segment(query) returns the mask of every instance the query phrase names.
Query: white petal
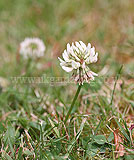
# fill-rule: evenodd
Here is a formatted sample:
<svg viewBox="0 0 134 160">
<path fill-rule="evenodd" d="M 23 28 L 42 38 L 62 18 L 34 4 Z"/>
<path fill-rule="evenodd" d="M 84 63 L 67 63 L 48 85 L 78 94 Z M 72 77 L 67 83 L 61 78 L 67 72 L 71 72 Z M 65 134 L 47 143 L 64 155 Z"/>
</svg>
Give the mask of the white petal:
<svg viewBox="0 0 134 160">
<path fill-rule="evenodd" d="M 86 45 L 81 41 L 79 41 L 81 45 L 84 49 L 85 51 L 86 49 Z"/>
<path fill-rule="evenodd" d="M 82 66 L 83 70 L 86 66 L 85 67 L 85 62 L 83 62 Z"/>
<path fill-rule="evenodd" d="M 70 72 L 74 69 L 72 67 L 68 67 L 62 66 L 62 69 L 66 71 L 66 72 Z"/>
<path fill-rule="evenodd" d="M 93 47 L 92 46 L 90 56 L 94 56 L 95 54 L 95 48 Z"/>
<path fill-rule="evenodd" d="M 96 55 L 94 57 L 94 63 L 97 62 L 98 58 L 98 53 L 96 53 Z"/>
<path fill-rule="evenodd" d="M 89 42 L 87 48 L 91 48 L 91 44 Z"/>
<path fill-rule="evenodd" d="M 74 52 L 73 48 L 71 46 L 70 52 L 73 57 L 78 61 L 80 61 L 80 60 Z"/>
<path fill-rule="evenodd" d="M 61 68 L 62 66 L 66 66 L 67 64 L 67 62 L 64 62 L 64 61 L 60 63 Z"/>
<path fill-rule="evenodd" d="M 87 57 L 85 61 L 88 65 L 90 62 L 90 57 Z"/>
<path fill-rule="evenodd" d="M 90 54 L 90 50 L 88 53 L 87 51 L 84 57 L 84 59 L 88 59 L 87 58 Z"/>
<path fill-rule="evenodd" d="M 76 69 L 80 67 L 80 63 L 79 62 L 75 62 L 73 59 L 72 63 L 72 67 L 75 69 Z"/>
<path fill-rule="evenodd" d="M 86 58 L 85 62 L 88 64 L 90 63 L 94 63 L 97 62 L 98 58 L 98 53 L 96 53 L 93 57 L 90 53 L 90 56 Z"/>
<path fill-rule="evenodd" d="M 79 42 L 76 41 L 75 43 L 78 48 L 83 52 L 83 48 L 82 47 L 79 43 Z"/>
<path fill-rule="evenodd" d="M 91 45 L 92 44 L 88 43 L 88 46 L 87 46 L 84 59 L 85 59 L 90 55 L 91 49 Z"/>
<path fill-rule="evenodd" d="M 91 71 L 90 71 L 87 73 L 88 75 L 91 79 L 92 80 L 94 80 L 94 77 Z"/>
<path fill-rule="evenodd" d="M 90 56 L 89 59 L 90 59 L 90 63 L 94 63 L 97 62 L 98 58 L 98 54 L 97 52 L 94 56 Z"/>
<path fill-rule="evenodd" d="M 73 42 L 72 45 L 73 50 L 75 50 L 79 55 L 79 50 L 74 44 Z"/>
<path fill-rule="evenodd" d="M 98 76 L 98 74 L 94 72 L 90 71 L 93 76 Z"/>
<path fill-rule="evenodd" d="M 61 63 L 64 63 L 66 61 L 63 61 L 59 56 L 58 58 Z"/>
<path fill-rule="evenodd" d="M 66 63 L 60 63 L 60 65 L 61 67 L 66 65 Z"/>
<path fill-rule="evenodd" d="M 70 44 L 68 42 L 67 47 L 67 52 L 70 52 Z"/>
<path fill-rule="evenodd" d="M 79 42 L 78 43 L 76 40 L 75 45 L 79 48 L 80 45 Z"/>
<path fill-rule="evenodd" d="M 70 62 L 69 57 L 66 50 L 64 50 L 63 55 L 62 53 L 63 58 L 66 62 Z"/>
</svg>

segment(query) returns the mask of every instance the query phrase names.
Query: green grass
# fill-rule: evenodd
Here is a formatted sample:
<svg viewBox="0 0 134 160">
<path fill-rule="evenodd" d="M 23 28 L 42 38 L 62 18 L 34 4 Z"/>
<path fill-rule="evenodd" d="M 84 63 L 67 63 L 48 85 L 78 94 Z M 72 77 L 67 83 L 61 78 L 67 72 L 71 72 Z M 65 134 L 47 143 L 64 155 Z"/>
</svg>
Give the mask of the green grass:
<svg viewBox="0 0 134 160">
<path fill-rule="evenodd" d="M 130 0 L 111 0 L 113 1 L 105 0 L 75 0 L 71 1 L 65 0 L 40 0 L 36 1 L 30 0 L 1 0 L 0 3 L 0 88 L 0 159 L 5 160 L 23 160 L 27 159 L 31 160 L 35 159 L 42 160 L 60 160 L 65 159 L 70 160 L 105 159 L 107 160 L 122 159 L 130 160 L 134 159 L 134 148 L 133 141 L 134 137 L 133 132 L 130 132 L 129 128 L 134 122 L 134 70 L 134 36 L 133 17 L 134 3 Z M 85 43 L 91 42 L 99 53 L 99 59 L 98 63 L 91 65 L 90 68 L 100 75 L 93 81 L 89 84 L 84 84 L 66 124 L 65 119 L 72 102 L 78 86 L 72 83 L 70 84 L 61 85 L 54 83 L 52 77 L 66 77 L 70 76 L 62 70 L 57 59 L 62 53 L 68 42 L 78 41 L 81 40 Z M 38 37 L 42 39 L 46 46 L 45 56 L 41 59 L 32 61 L 30 70 L 27 70 L 27 62 L 22 57 L 18 60 L 19 43 L 26 37 Z M 23 76 L 38 77 L 45 76 L 51 83 L 42 84 L 36 83 L 13 83 L 10 77 L 16 77 Z M 118 130 L 121 139 L 120 143 L 124 146 L 123 156 L 117 156 L 114 133 Z M 123 65 L 121 73 L 119 71 Z"/>
</svg>

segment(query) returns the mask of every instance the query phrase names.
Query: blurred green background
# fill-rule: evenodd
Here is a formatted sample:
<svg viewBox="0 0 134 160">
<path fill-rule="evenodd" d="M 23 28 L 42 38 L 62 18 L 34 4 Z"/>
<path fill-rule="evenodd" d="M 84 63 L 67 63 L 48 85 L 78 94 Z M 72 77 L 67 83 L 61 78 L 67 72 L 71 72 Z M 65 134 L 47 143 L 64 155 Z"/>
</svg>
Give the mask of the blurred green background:
<svg viewBox="0 0 134 160">
<path fill-rule="evenodd" d="M 24 40 L 25 37 L 37 37 L 41 38 L 44 42 L 47 49 L 43 60 L 41 60 L 44 64 L 51 61 L 54 69 L 55 65 L 58 55 L 59 57 L 65 48 L 67 43 L 69 42 L 82 40 L 86 44 L 89 42 L 96 47 L 96 49 L 99 53 L 99 66 L 98 71 L 102 69 L 105 65 L 109 65 L 109 75 L 113 74 L 119 64 L 125 64 L 126 66 L 124 70 L 125 74 L 132 76 L 131 72 L 133 71 L 134 65 L 133 61 L 134 57 L 134 1 L 130 0 L 89 0 L 71 0 L 73 1 L 65 0 L 0 0 L 0 45 L 1 75 L 6 77 L 17 74 L 15 69 L 16 63 L 16 55 L 18 52 L 20 42 Z"/>
</svg>

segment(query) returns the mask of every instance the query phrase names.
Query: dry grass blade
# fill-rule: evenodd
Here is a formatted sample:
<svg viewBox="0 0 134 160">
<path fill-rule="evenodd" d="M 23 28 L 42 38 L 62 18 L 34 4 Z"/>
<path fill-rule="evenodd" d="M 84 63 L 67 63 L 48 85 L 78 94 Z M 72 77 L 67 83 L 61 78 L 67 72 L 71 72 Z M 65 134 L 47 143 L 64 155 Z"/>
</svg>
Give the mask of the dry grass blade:
<svg viewBox="0 0 134 160">
<path fill-rule="evenodd" d="M 119 134 L 119 130 L 117 129 L 113 132 L 114 134 L 114 140 L 116 147 L 115 149 L 117 153 L 116 158 L 120 157 L 121 155 L 121 157 L 124 156 L 125 151 L 124 146 L 120 143 L 124 143 L 122 138 Z"/>
</svg>

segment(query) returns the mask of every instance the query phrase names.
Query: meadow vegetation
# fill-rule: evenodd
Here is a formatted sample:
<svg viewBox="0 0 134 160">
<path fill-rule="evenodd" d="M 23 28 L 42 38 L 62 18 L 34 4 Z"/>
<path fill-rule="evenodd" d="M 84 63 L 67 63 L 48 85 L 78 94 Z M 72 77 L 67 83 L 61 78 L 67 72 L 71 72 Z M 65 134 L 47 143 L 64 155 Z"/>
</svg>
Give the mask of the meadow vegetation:
<svg viewBox="0 0 134 160">
<path fill-rule="evenodd" d="M 110 160 L 115 159 L 124 160 L 130 160 L 134 159 L 134 136 L 133 132 L 134 124 L 134 1 L 130 0 L 62 0 L 40 0 L 36 1 L 32 0 L 0 0 L 0 95 L 0 159 L 5 160 L 63 160 L 89 160 L 100 159 Z M 95 46 L 96 50 L 99 54 L 99 59 L 97 63 L 90 65 L 90 68 L 99 75 L 95 80 L 90 83 L 85 83 L 82 87 L 79 95 L 72 112 L 69 116 L 68 120 L 65 124 L 65 118 L 74 97 L 78 85 L 74 83 L 57 83 L 56 77 L 63 77 L 62 80 L 65 81 L 72 75 L 64 72 L 60 66 L 57 58 L 62 55 L 67 43 L 81 40 L 86 44 L 89 42 Z M 38 37 L 44 41 L 46 47 L 45 56 L 39 59 L 32 60 L 30 67 L 28 65 L 27 60 L 23 59 L 19 54 L 19 47 L 20 43 L 26 37 Z M 15 77 L 35 77 L 35 79 L 19 80 L 16 82 Z M 44 77 L 46 83 L 38 83 L 39 78 Z"/>
</svg>

